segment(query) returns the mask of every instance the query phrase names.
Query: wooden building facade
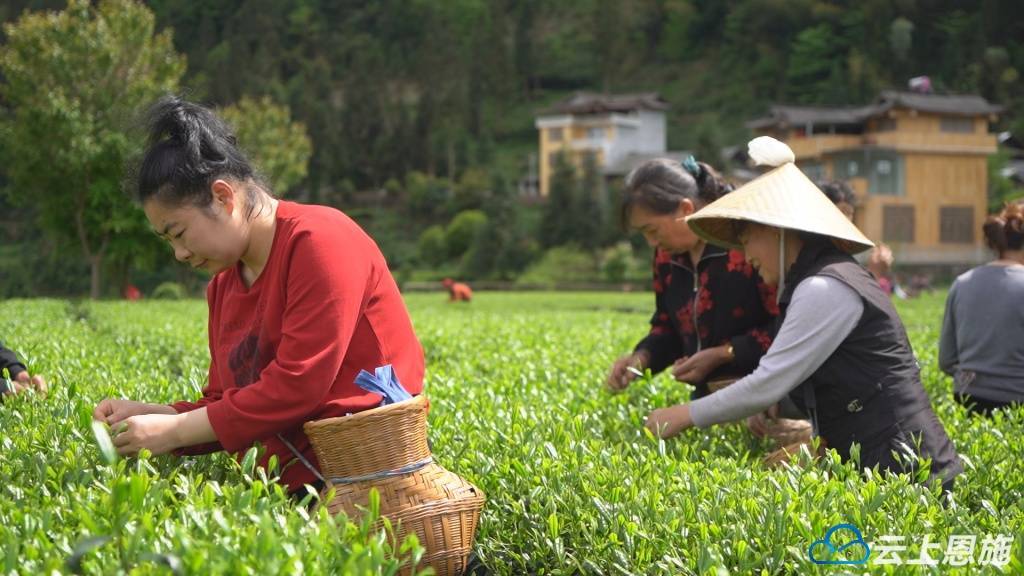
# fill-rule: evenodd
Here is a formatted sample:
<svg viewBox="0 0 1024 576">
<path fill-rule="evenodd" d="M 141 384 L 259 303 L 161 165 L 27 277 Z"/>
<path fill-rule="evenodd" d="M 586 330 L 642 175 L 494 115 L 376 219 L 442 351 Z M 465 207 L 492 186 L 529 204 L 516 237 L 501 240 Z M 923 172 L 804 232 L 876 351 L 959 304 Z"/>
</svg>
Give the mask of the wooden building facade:
<svg viewBox="0 0 1024 576">
<path fill-rule="evenodd" d="M 747 124 L 757 132 L 784 140 L 794 151 L 799 166 L 813 179 L 845 179 L 856 191 L 859 203 L 855 222 L 869 238 L 889 244 L 900 264 L 972 264 L 988 259 L 981 228 L 987 213 L 988 181 L 988 157 L 996 152 L 997 140 L 988 127 L 1002 110 L 976 95 L 942 95 L 886 91 L 871 105 L 854 108 L 826 108 L 772 106 L 769 116 Z"/>
</svg>

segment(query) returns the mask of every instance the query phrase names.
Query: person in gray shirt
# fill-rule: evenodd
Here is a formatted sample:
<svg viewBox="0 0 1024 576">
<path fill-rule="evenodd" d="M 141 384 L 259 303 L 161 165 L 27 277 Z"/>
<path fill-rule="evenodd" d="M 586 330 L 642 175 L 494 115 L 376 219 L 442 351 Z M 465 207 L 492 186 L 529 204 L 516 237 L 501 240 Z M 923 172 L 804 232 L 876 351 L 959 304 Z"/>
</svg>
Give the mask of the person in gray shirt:
<svg viewBox="0 0 1024 576">
<path fill-rule="evenodd" d="M 983 228 L 988 245 L 999 255 L 996 260 L 970 270 L 956 278 L 948 294 L 939 347 L 939 367 L 954 378 L 954 397 L 975 413 L 990 414 L 992 410 L 1015 404 L 1024 404 L 1024 248 L 1024 206 L 1018 203 L 1006 207 L 1000 214 L 988 217 Z"/>
</svg>

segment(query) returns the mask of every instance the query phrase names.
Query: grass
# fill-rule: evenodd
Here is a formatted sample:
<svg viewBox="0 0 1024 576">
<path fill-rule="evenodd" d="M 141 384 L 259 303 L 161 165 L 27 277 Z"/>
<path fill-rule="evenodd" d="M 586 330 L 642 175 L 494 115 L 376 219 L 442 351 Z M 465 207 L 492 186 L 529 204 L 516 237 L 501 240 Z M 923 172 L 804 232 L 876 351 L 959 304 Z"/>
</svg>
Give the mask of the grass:
<svg viewBox="0 0 1024 576">
<path fill-rule="evenodd" d="M 932 294 L 899 306 L 920 361 L 925 386 L 968 468 L 949 503 L 905 477 L 865 476 L 834 459 L 781 471 L 767 471 L 758 462 L 768 446 L 736 426 L 691 431 L 674 441 L 658 442 L 642 430 L 641 419 L 650 409 L 687 399 L 688 389 L 663 376 L 635 383 L 626 394 L 611 395 L 600 389 L 608 366 L 643 335 L 652 302 L 651 294 L 483 293 L 470 305 L 449 305 L 439 292 L 406 296 L 427 355 L 432 445 L 439 463 L 476 483 L 489 496 L 477 537 L 478 553 L 499 574 L 834 574 L 837 568 L 816 566 L 807 559 L 807 547 L 835 523 L 853 522 L 871 544 L 884 535 L 906 536 L 906 559 L 916 558 L 925 534 L 944 548 L 949 535 L 977 535 L 977 559 L 984 536 L 1002 534 L 1016 537 L 1006 574 L 1024 573 L 1024 465 L 1024 410 L 990 419 L 972 418 L 951 399 L 951 381 L 936 368 L 936 348 L 944 294 Z M 52 300 L 0 302 L 0 335 L 53 382 L 49 398 L 16 398 L 0 407 L 4 433 L 0 441 L 0 571 L 29 574 L 69 571 L 68 559 L 97 536 L 111 539 L 80 555 L 82 573 L 168 573 L 167 562 L 180 561 L 183 574 L 395 573 L 395 544 L 363 525 L 312 515 L 296 507 L 264 472 L 222 456 L 183 460 L 167 457 L 107 461 L 90 426 L 91 407 L 108 394 L 163 402 L 197 395 L 207 368 L 204 302 L 74 303 Z M 906 574 L 911 567 L 870 565 L 870 573 Z M 1000 570 L 971 565 L 959 569 L 963 574 Z M 951 570 L 943 563 L 932 572 Z"/>
</svg>

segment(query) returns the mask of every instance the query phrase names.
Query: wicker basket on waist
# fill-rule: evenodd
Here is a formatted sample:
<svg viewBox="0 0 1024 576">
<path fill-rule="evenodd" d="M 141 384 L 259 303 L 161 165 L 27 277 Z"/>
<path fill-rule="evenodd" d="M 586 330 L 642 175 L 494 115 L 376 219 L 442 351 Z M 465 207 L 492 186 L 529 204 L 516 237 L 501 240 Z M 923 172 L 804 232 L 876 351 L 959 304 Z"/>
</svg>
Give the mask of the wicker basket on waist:
<svg viewBox="0 0 1024 576">
<path fill-rule="evenodd" d="M 329 483 L 321 495 L 334 488 L 334 498 L 325 504 L 332 515 L 342 512 L 354 519 L 361 514 L 360 508 L 368 505 L 370 489 L 376 488 L 380 495 L 380 513 L 394 524 L 399 541 L 414 532 L 426 550 L 418 567 L 431 566 L 439 576 L 463 573 L 472 547 L 480 512 L 485 500 L 484 492 L 457 475 L 432 462 L 427 439 L 427 401 L 422 395 L 411 399 L 346 416 L 305 423 L 304 429 L 314 448 L 324 477 Z"/>
<path fill-rule="evenodd" d="M 799 453 L 801 445 L 810 445 L 812 438 L 812 428 L 809 421 L 801 419 L 776 418 L 767 420 L 765 424 L 766 430 L 764 434 L 775 442 L 776 449 L 764 457 L 763 461 L 768 467 L 775 468 L 788 461 L 790 455 Z M 708 389 L 713 393 L 723 389 L 734 383 L 739 379 L 726 377 L 708 381 Z M 817 457 L 824 453 L 823 449 L 819 448 Z"/>
</svg>

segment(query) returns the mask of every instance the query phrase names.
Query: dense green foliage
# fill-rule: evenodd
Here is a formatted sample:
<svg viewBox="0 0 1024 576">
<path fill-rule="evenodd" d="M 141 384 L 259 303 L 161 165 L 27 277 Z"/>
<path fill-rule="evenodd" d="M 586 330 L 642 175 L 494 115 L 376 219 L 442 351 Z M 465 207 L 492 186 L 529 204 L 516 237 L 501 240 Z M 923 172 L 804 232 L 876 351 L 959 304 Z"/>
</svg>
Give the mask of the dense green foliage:
<svg viewBox="0 0 1024 576">
<path fill-rule="evenodd" d="M 239 142 L 260 170 L 271 190 L 279 197 L 287 197 L 289 191 L 306 177 L 308 160 L 312 152 L 312 146 L 304 125 L 292 121 L 289 109 L 275 103 L 268 96 L 258 100 L 244 97 L 236 103 L 222 110 L 222 115 L 231 125 Z"/>
<path fill-rule="evenodd" d="M 950 398 L 951 382 L 936 369 L 936 346 L 943 294 L 899 303 L 936 409 L 964 459 L 968 472 L 958 480 L 953 501 L 943 506 L 938 495 L 900 477 L 863 476 L 834 460 L 769 472 L 758 462 L 767 447 L 738 426 L 690 432 L 675 440 L 660 443 L 642 431 L 641 420 L 649 409 L 687 398 L 686 388 L 663 376 L 633 384 L 627 393 L 613 396 L 600 389 L 608 366 L 644 333 L 651 304 L 650 294 L 479 294 L 470 306 L 447 305 L 442 294 L 416 294 L 406 297 L 428 358 L 426 389 L 431 399 L 430 432 L 437 460 L 482 487 L 488 497 L 476 543 L 482 558 L 497 574 L 832 574 L 835 568 L 816 568 L 806 559 L 807 546 L 841 520 L 859 525 L 869 543 L 886 534 L 905 536 L 913 559 L 925 534 L 943 545 L 950 534 L 994 535 L 1017 536 L 1007 574 L 1024 572 L 1024 443 L 1024 411 L 989 418 L 972 418 Z M 4 572 L 35 574 L 61 570 L 77 544 L 95 536 L 114 538 L 83 556 L 86 573 L 156 573 L 161 569 L 146 553 L 174 555 L 188 574 L 373 573 L 391 557 L 383 541 L 357 526 L 307 516 L 247 464 L 239 466 L 224 455 L 185 460 L 163 457 L 106 463 L 90 425 L 90 409 L 104 395 L 121 395 L 157 401 L 196 396 L 206 375 L 205 308 L 202 302 L 82 303 L 24 299 L 0 304 L 4 340 L 22 351 L 34 369 L 50 376 L 54 387 L 48 398 L 20 397 L 0 405 L 4 426 L 0 472 L 0 565 Z M 870 573 L 906 574 L 910 566 L 871 566 Z M 977 564 L 961 573 L 979 573 Z"/>
<path fill-rule="evenodd" d="M 155 23 L 152 12 L 130 0 L 105 0 L 94 7 L 84 1 L 74 1 L 59 15 L 32 14 L 5 28 L 5 42 L 0 48 L 0 94 L 7 109 L 0 117 L 0 160 L 9 183 L 7 192 L 12 203 L 30 207 L 43 231 L 55 241 L 78 249 L 91 268 L 90 292 L 94 298 L 101 296 L 101 275 L 107 257 L 130 259 L 134 253 L 151 252 L 156 240 L 148 233 L 141 212 L 122 194 L 123 166 L 140 146 L 139 138 L 132 138 L 126 120 L 161 94 L 175 89 L 185 67 L 183 59 L 174 52 L 169 32 L 154 35 Z"/>
<path fill-rule="evenodd" d="M 1024 101 L 1024 14 L 1013 0 L 989 0 L 967 3 L 946 0 L 458 0 L 303 1 L 235 0 L 212 2 L 148 0 L 158 30 L 172 35 L 174 48 L 189 64 L 180 86 L 192 97 L 225 108 L 246 98 L 286 105 L 290 118 L 306 127 L 312 146 L 308 167 L 301 154 L 253 151 L 269 176 L 280 172 L 281 162 L 298 181 L 275 186 L 301 199 L 349 208 L 378 240 L 395 268 L 454 271 L 474 279 L 513 279 L 550 247 L 573 244 L 593 253 L 624 237 L 608 220 L 614 210 L 614 187 L 602 198 L 588 174 L 554 187 L 561 197 L 544 209 L 520 206 L 515 191 L 538 147 L 534 115 L 575 90 L 622 92 L 657 91 L 671 104 L 668 127 L 669 149 L 688 149 L 719 167 L 721 147 L 743 143 L 749 134 L 742 124 L 776 102 L 857 106 L 871 101 L 882 88 L 904 88 L 909 77 L 929 74 L 937 91 L 977 92 L 1008 109 L 997 127 L 1024 131 L 1018 109 Z M 490 249 L 443 259 L 419 259 L 418 240 L 431 225 L 447 227 L 455 215 L 470 208 L 488 211 Z M 3 275 L 0 293 L 26 294 L 83 292 L 79 254 L 50 241 L 30 266 L 49 280 Z M 138 242 L 125 242 L 108 275 L 149 289 L 175 275 Z M 0 4 L 0 20 L 12 22 L 26 10 L 63 9 L 61 0 L 9 0 Z M 991 171 L 993 206 L 1014 193 L 997 174 L 1003 160 L 996 158 Z M 0 207 L 10 221 L 38 222 L 40 207 Z M 39 244 L 32 231 L 19 227 L 5 234 L 24 251 Z M 0 185 L 12 183 L 20 164 L 0 163 Z M 17 113 L 18 101 L 0 99 L 0 117 Z M 0 271 L 13 258 L 0 247 Z M 566 212 L 563 206 L 582 206 L 592 213 Z M 502 260 L 487 259 L 495 250 L 509 251 Z M 281 139 L 263 134 L 259 139 L 281 144 Z M 572 203 L 571 196 L 594 201 Z"/>
</svg>

